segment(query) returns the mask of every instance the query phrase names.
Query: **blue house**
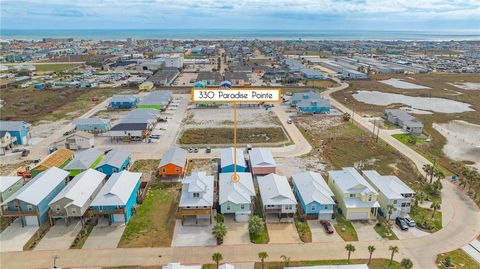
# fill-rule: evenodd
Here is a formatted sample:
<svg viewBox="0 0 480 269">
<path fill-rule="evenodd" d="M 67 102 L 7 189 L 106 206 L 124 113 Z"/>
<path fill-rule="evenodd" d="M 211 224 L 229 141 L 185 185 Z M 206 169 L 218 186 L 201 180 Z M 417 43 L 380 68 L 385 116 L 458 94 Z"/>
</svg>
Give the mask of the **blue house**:
<svg viewBox="0 0 480 269">
<path fill-rule="evenodd" d="M 16 138 L 16 140 L 14 144 L 26 145 L 29 143 L 29 139 L 31 138 L 30 130 L 31 124 L 28 123 L 24 121 L 0 121 L 0 132 L 6 132 L 8 131 L 11 135 L 11 136 Z"/>
<path fill-rule="evenodd" d="M 333 199 L 334 195 L 333 193 L 325 181 L 319 173 L 311 172 L 303 172 L 292 175 L 292 179 L 294 187 L 294 192 L 300 204 L 300 210 L 305 216 L 308 219 L 329 220 L 333 218 L 334 208 L 335 203 Z"/>
<path fill-rule="evenodd" d="M 296 105 L 297 111 L 300 113 L 314 113 L 312 114 L 326 113 L 330 112 L 331 107 L 330 100 L 322 98 L 317 98 L 319 99 L 306 99 L 299 101 Z"/>
<path fill-rule="evenodd" d="M 54 197 L 66 186 L 66 182 L 69 172 L 68 172 L 56 167 L 53 167 L 39 174 L 22 187 L 16 192 L 10 196 L 1 204 L 2 208 L 2 213 L 4 217 L 19 217 L 21 220 L 22 226 L 38 226 L 44 223 L 48 220 L 48 216 L 49 204 Z"/>
<path fill-rule="evenodd" d="M 110 120 L 98 118 L 79 118 L 74 120 L 75 129 L 78 131 L 82 131 L 90 133 L 104 133 L 110 130 L 111 128 L 111 124 Z"/>
<path fill-rule="evenodd" d="M 108 107 L 112 109 L 128 109 L 132 108 L 136 106 L 140 99 L 137 96 L 133 95 L 113 95 L 109 102 L 109 106 Z"/>
<path fill-rule="evenodd" d="M 294 93 L 290 100 L 291 106 L 295 106 L 300 102 L 304 100 L 312 100 L 321 98 L 321 96 L 319 92 L 313 91 L 306 91 L 304 92 L 298 93 Z"/>
<path fill-rule="evenodd" d="M 131 155 L 129 151 L 124 149 L 114 149 L 107 153 L 99 164 L 94 168 L 97 170 L 109 176 L 115 173 L 121 172 L 122 171 L 129 167 L 131 160 Z"/>
<path fill-rule="evenodd" d="M 230 173 L 234 172 L 234 149 L 232 148 L 228 148 L 221 151 L 221 165 L 220 172 L 223 173 Z M 242 151 L 238 149 L 236 151 L 236 171 L 239 172 L 247 172 L 245 159 L 243 151 Z"/>
<path fill-rule="evenodd" d="M 138 191 L 140 187 L 140 179 L 143 173 L 137 173 L 126 171 L 113 174 L 95 197 L 90 205 L 94 215 L 106 217 L 108 218 L 110 223 L 121 222 L 127 223 L 132 215 L 132 209 L 137 203 Z"/>
</svg>

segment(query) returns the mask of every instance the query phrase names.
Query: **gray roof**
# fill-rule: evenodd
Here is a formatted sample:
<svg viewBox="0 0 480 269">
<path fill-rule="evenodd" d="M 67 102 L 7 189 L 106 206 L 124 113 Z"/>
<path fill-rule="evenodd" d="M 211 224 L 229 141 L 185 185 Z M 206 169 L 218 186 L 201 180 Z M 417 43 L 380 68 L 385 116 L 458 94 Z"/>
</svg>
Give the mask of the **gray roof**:
<svg viewBox="0 0 480 269">
<path fill-rule="evenodd" d="M 234 149 L 232 146 L 231 148 L 227 148 L 221 151 L 221 168 L 223 168 L 234 164 Z M 239 166 L 246 167 L 244 154 L 243 151 L 237 148 L 236 153 L 236 158 L 237 166 Z"/>
<path fill-rule="evenodd" d="M 377 192 L 367 181 L 355 168 L 351 167 L 347 167 L 340 170 L 330 171 L 328 172 L 331 178 L 340 189 L 344 193 L 357 193 L 366 194 L 370 193 L 374 194 L 378 194 Z"/>
<path fill-rule="evenodd" d="M 333 199 L 334 194 L 333 193 L 323 178 L 319 173 L 311 172 L 300 172 L 292 175 L 292 179 L 306 206 L 312 202 L 316 202 L 322 205 L 331 204 L 335 203 Z"/>
<path fill-rule="evenodd" d="M 404 198 L 401 194 L 413 194 L 416 192 L 407 185 L 397 177 L 393 175 L 381 176 L 377 171 L 373 170 L 368 170 L 366 171 L 361 171 L 366 178 L 376 189 L 387 197 L 387 199 L 400 199 Z"/>
<path fill-rule="evenodd" d="M 67 164 L 64 168 L 66 170 L 84 170 L 90 168 L 91 165 L 102 155 L 103 155 L 103 152 L 99 150 L 94 148 L 91 148 L 76 154 L 73 160 Z"/>
<path fill-rule="evenodd" d="M 23 127 L 27 127 L 27 128 L 31 126 L 30 124 L 24 121 L 0 121 L 0 131 L 18 131 L 22 129 Z"/>
<path fill-rule="evenodd" d="M 173 164 L 180 167 L 184 167 L 186 162 L 187 151 L 181 148 L 177 147 L 173 147 L 166 152 L 161 159 L 159 167 L 161 167 L 167 164 Z"/>
<path fill-rule="evenodd" d="M 213 206 L 213 192 L 214 176 L 207 176 L 205 172 L 193 172 L 191 175 L 183 179 L 183 185 L 179 205 L 180 207 L 193 206 Z M 193 197 L 193 195 L 189 195 L 192 193 L 200 193 L 199 197 Z"/>
<path fill-rule="evenodd" d="M 121 172 L 113 174 L 99 192 L 90 205 L 91 206 L 98 206 L 121 205 L 126 205 L 137 184 L 140 180 L 142 173 L 136 173 L 125 170 Z"/>
<path fill-rule="evenodd" d="M 248 80 L 248 78 L 247 73 L 243 72 L 226 72 L 225 75 L 225 80 L 230 80 L 234 79 L 241 80 Z"/>
<path fill-rule="evenodd" d="M 22 179 L 22 177 L 18 176 L 0 176 L 0 193 L 2 193 L 13 185 L 17 183 L 18 181 Z"/>
<path fill-rule="evenodd" d="M 103 124 L 107 124 L 111 121 L 110 120 L 99 118 L 77 118 L 79 119 L 75 119 L 74 122 L 75 125 L 86 125 Z"/>
<path fill-rule="evenodd" d="M 321 98 L 321 94 L 315 91 L 306 91 L 304 92 L 300 92 L 294 93 L 291 99 L 293 101 L 298 101 L 306 99 L 317 99 Z"/>
<path fill-rule="evenodd" d="M 145 97 L 143 99 L 139 104 L 139 106 L 144 105 L 165 105 L 169 103 L 171 101 L 172 97 L 172 93 L 169 91 L 154 91 L 150 93 Z"/>
<path fill-rule="evenodd" d="M 125 95 L 113 95 L 110 100 L 110 103 L 115 102 L 136 102 L 138 99 L 138 97 L 134 95 L 127 95 L 123 94 Z"/>
<path fill-rule="evenodd" d="M 276 167 L 276 163 L 272 155 L 270 150 L 265 149 L 261 148 L 253 148 L 253 149 L 249 151 L 250 162 L 252 167 Z"/>
<path fill-rule="evenodd" d="M 396 118 L 405 125 L 409 127 L 418 127 L 423 128 L 423 123 L 418 120 L 413 116 L 408 113 L 404 110 L 398 109 L 385 109 L 384 113 L 386 114 L 390 114 L 392 116 Z"/>
<path fill-rule="evenodd" d="M 233 173 L 219 173 L 219 204 L 222 204 L 226 202 L 231 202 L 235 204 L 247 204 L 251 203 L 252 196 L 255 196 L 255 190 L 251 173 L 242 172 L 237 174 L 240 178 L 238 182 L 233 182 L 232 179 Z"/>
<path fill-rule="evenodd" d="M 129 112 L 125 117 L 121 119 L 119 123 L 153 123 L 159 116 L 159 111 L 155 109 L 151 108 L 147 108 L 145 109 L 134 109 Z"/>
<path fill-rule="evenodd" d="M 221 74 L 218 72 L 199 72 L 197 77 L 197 81 L 210 80 L 214 80 L 217 82 L 219 82 L 223 80 Z"/>
<path fill-rule="evenodd" d="M 130 156 L 131 155 L 130 151 L 123 149 L 114 149 L 112 150 L 106 154 L 102 160 L 96 167 L 100 167 L 107 164 L 117 168 L 121 166 Z"/>
<path fill-rule="evenodd" d="M 286 177 L 275 174 L 270 174 L 265 176 L 257 178 L 258 183 L 263 206 L 270 205 L 285 205 L 292 204 L 296 206 L 297 202 L 291 189 Z"/>
</svg>

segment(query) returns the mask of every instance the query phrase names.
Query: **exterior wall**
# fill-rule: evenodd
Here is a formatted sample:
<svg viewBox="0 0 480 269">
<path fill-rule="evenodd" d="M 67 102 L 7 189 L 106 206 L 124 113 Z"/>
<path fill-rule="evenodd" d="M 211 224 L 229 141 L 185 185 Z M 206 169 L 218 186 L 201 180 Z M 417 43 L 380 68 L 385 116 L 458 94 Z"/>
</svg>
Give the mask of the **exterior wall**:
<svg viewBox="0 0 480 269">
<path fill-rule="evenodd" d="M 371 208 L 350 208 L 343 214 L 347 219 L 351 219 L 351 215 L 355 213 L 368 213 L 368 218 L 372 218 L 374 216 L 371 213 Z"/>
<path fill-rule="evenodd" d="M 234 172 L 234 166 L 233 164 L 222 168 L 221 169 L 221 173 L 230 173 Z M 246 172 L 246 168 L 242 166 L 237 165 L 237 172 Z"/>
<path fill-rule="evenodd" d="M 114 205 L 108 206 L 98 206 L 92 207 L 96 210 L 109 210 L 125 208 L 125 222 L 128 222 L 130 218 L 132 215 L 132 208 L 136 205 L 137 201 L 137 198 L 138 190 L 140 187 L 140 180 L 136 185 L 131 194 L 125 206 Z M 116 222 L 115 218 L 113 214 L 112 215 L 111 213 L 110 218 L 112 222 Z"/>
<path fill-rule="evenodd" d="M 411 207 L 412 200 L 408 198 L 398 199 L 392 200 L 394 199 L 387 199 L 381 192 L 377 199 L 380 204 L 380 207 L 385 217 L 388 217 L 388 213 L 387 206 L 390 205 L 394 205 L 396 209 L 392 213 L 391 218 L 393 219 L 399 216 L 403 213 L 409 214 Z M 409 206 L 402 207 L 402 203 L 408 203 L 411 205 Z"/>
<path fill-rule="evenodd" d="M 247 212 L 251 211 L 251 204 L 235 204 L 235 203 L 227 201 L 227 202 L 224 203 L 220 205 L 221 211 L 222 214 L 231 213 L 236 213 Z M 242 210 L 242 205 L 243 205 L 243 209 Z"/>
<path fill-rule="evenodd" d="M 159 174 L 162 175 L 179 175 L 183 174 L 184 168 L 184 167 L 177 166 L 173 164 L 168 164 L 159 168 Z"/>
<path fill-rule="evenodd" d="M 14 144 L 24 145 L 28 144 L 28 143 L 30 136 L 28 129 L 25 127 L 18 131 L 9 131 L 9 132 L 12 136 L 17 138 L 17 140 Z"/>
<path fill-rule="evenodd" d="M 76 129 L 79 131 L 83 131 L 91 133 L 97 132 L 100 133 L 106 132 L 111 129 L 111 125 L 110 123 L 108 124 L 82 124 L 76 125 Z"/>
<path fill-rule="evenodd" d="M 275 173 L 276 171 L 276 167 L 252 167 L 252 174 L 257 175 L 266 175 L 271 173 Z"/>
<path fill-rule="evenodd" d="M 6 200 L 7 198 L 13 194 L 23 186 L 23 180 L 21 179 L 14 184 L 2 193 L 1 192 L 0 198 L 0 202 L 2 202 Z"/>
<path fill-rule="evenodd" d="M 330 107 L 320 106 L 322 107 L 315 107 L 311 106 L 313 107 L 305 107 L 299 108 L 300 112 L 305 113 L 321 113 L 328 112 L 330 111 Z"/>
<path fill-rule="evenodd" d="M 109 176 L 113 174 L 113 173 L 117 173 L 122 171 L 125 170 L 130 163 L 131 157 L 127 158 L 121 166 L 122 167 L 114 167 L 110 165 L 106 164 L 99 167 L 95 168 L 96 170 L 108 175 Z"/>
<path fill-rule="evenodd" d="M 133 108 L 136 104 L 136 102 L 110 102 L 109 105 L 109 107 L 116 109 L 126 109 Z"/>
</svg>

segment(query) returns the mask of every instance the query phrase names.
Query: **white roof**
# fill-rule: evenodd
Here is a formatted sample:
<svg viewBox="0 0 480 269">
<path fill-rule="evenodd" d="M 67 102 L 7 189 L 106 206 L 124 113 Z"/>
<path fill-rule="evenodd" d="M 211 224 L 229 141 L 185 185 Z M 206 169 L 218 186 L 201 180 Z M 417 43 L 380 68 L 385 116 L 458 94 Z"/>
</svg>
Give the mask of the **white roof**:
<svg viewBox="0 0 480 269">
<path fill-rule="evenodd" d="M 368 193 L 374 194 L 378 194 L 376 191 L 366 180 L 355 168 L 351 167 L 346 167 L 341 170 L 329 171 L 330 176 L 337 186 L 341 189 L 343 193 L 353 193 L 370 194 Z"/>
<path fill-rule="evenodd" d="M 5 191 L 20 180 L 23 178 L 19 176 L 0 176 L 0 193 L 2 193 Z"/>
<path fill-rule="evenodd" d="M 200 269 L 203 267 L 200 265 L 182 265 L 179 263 L 168 263 L 161 268 L 166 269 Z"/>
<path fill-rule="evenodd" d="M 160 167 L 161 167 L 170 163 L 180 167 L 184 167 L 186 162 L 187 151 L 181 148 L 177 147 L 172 147 L 174 148 L 169 149 L 163 156 L 160 162 Z"/>
<path fill-rule="evenodd" d="M 368 265 L 364 264 L 353 264 L 351 265 L 320 265 L 310 266 L 290 267 L 285 267 L 285 269 L 369 269 Z"/>
<path fill-rule="evenodd" d="M 382 193 L 389 199 L 400 199 L 404 198 L 401 194 L 415 194 L 414 190 L 413 190 L 397 177 L 393 175 L 381 176 L 377 171 L 373 170 L 367 170 L 362 172 L 370 183 L 381 193 Z"/>
<path fill-rule="evenodd" d="M 119 173 L 115 173 L 109 178 L 107 182 L 102 188 L 92 202 L 90 206 L 97 206 L 120 205 L 125 205 L 130 197 L 141 177 L 142 173 L 131 172 L 126 170 Z"/>
<path fill-rule="evenodd" d="M 131 156 L 130 151 L 129 151 L 125 149 L 113 149 L 104 156 L 102 160 L 96 167 L 100 167 L 107 164 L 118 168 Z"/>
<path fill-rule="evenodd" d="M 189 176 L 183 179 L 183 184 L 180 202 L 179 205 L 180 207 L 193 206 L 213 206 L 213 190 L 214 176 L 207 176 L 205 172 L 194 172 Z M 189 195 L 192 193 L 200 193 L 200 197 L 193 197 L 193 195 Z"/>
<path fill-rule="evenodd" d="M 221 151 L 221 168 L 223 168 L 234 164 L 234 149 L 232 146 L 231 148 L 227 148 Z M 239 166 L 246 167 L 244 154 L 243 151 L 237 148 L 236 152 L 236 156 L 237 166 Z"/>
<path fill-rule="evenodd" d="M 276 205 L 297 204 L 296 200 L 286 177 L 275 174 L 271 174 L 257 178 L 263 205 Z"/>
<path fill-rule="evenodd" d="M 33 205 L 37 205 L 49 194 L 63 181 L 65 180 L 69 173 L 69 172 L 56 167 L 52 167 L 42 172 L 32 179 L 15 193 L 6 199 L 1 205 L 7 204 L 7 203 L 16 199 L 20 200 Z"/>
<path fill-rule="evenodd" d="M 226 263 L 221 265 L 220 264 L 219 269 L 235 269 L 234 265 Z"/>
<path fill-rule="evenodd" d="M 255 195 L 255 190 L 251 173 L 236 173 L 240 178 L 238 182 L 232 182 L 232 177 L 233 173 L 219 173 L 219 204 L 222 204 L 228 201 L 237 204 L 247 204 L 251 203 L 251 197 Z"/>
<path fill-rule="evenodd" d="M 98 187 L 98 186 L 102 184 L 104 179 L 105 179 L 106 175 L 96 170 L 92 169 L 88 169 L 74 177 L 72 181 L 67 184 L 67 186 L 48 204 L 50 205 L 64 198 L 71 200 L 71 202 L 64 207 L 71 205 L 75 205 L 79 207 L 83 207 L 89 200 L 89 199 Z"/>
<path fill-rule="evenodd" d="M 357 198 L 353 198 L 348 197 L 344 198 L 343 198 L 346 208 L 373 208 L 380 207 L 379 202 L 377 201 L 363 201 Z"/>
<path fill-rule="evenodd" d="M 319 173 L 311 172 L 300 172 L 292 175 L 292 179 L 306 206 L 312 202 L 316 202 L 322 205 L 329 204 L 335 204 L 333 198 L 334 194 L 333 193 L 323 178 Z"/>
<path fill-rule="evenodd" d="M 249 151 L 250 162 L 253 168 L 254 167 L 276 167 L 276 163 L 272 155 L 270 150 L 265 149 L 261 148 L 255 148 Z"/>
<path fill-rule="evenodd" d="M 101 155 L 103 155 L 103 152 L 99 150 L 94 148 L 90 148 L 75 155 L 74 159 L 70 162 L 63 168 L 66 170 L 82 170 L 90 168 Z"/>
</svg>

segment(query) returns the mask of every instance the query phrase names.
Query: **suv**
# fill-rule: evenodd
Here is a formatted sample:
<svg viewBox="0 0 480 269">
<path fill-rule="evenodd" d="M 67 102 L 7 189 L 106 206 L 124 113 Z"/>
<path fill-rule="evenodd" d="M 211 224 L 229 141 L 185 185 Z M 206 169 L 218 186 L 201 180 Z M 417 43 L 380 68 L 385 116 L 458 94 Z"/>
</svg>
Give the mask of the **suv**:
<svg viewBox="0 0 480 269">
<path fill-rule="evenodd" d="M 407 217 L 403 219 L 406 224 L 410 227 L 415 227 L 416 225 L 415 221 L 412 219 L 408 217 Z"/>
<path fill-rule="evenodd" d="M 407 231 L 409 228 L 407 224 L 404 220 L 403 218 L 397 217 L 396 220 L 396 225 L 402 230 Z"/>
</svg>

